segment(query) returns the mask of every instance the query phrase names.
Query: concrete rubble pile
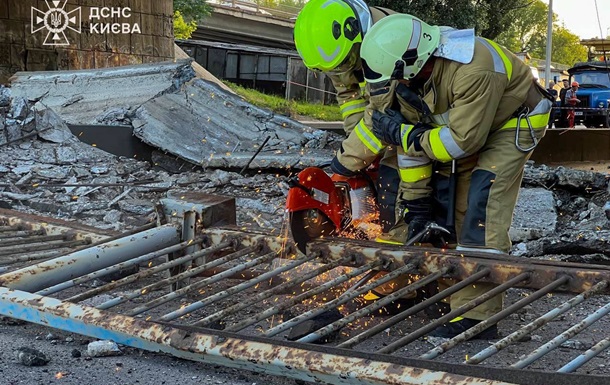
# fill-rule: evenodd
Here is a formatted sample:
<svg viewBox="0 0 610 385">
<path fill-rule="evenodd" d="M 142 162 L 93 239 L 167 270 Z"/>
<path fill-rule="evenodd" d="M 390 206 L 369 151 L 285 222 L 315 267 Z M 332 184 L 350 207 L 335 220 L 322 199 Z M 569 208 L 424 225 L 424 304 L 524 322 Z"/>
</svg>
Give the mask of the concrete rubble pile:
<svg viewBox="0 0 610 385">
<path fill-rule="evenodd" d="M 44 74 L 19 75 L 12 89 L 0 88 L 0 207 L 77 221 L 103 229 L 125 230 L 153 221 L 155 201 L 164 196 L 178 197 L 186 191 L 237 196 L 238 222 L 241 226 L 272 228 L 283 233 L 286 229 L 284 207 L 287 190 L 286 175 L 308 165 L 328 163 L 337 140 L 329 134 L 302 127 L 297 123 L 253 106 L 199 79 L 193 79 L 184 64 L 176 63 L 168 73 L 154 75 L 165 79 L 166 88 L 136 90 L 142 78 L 133 83 L 132 96 L 118 96 L 110 106 L 103 97 L 70 94 L 62 74 Z M 610 210 L 604 206 L 609 200 L 608 175 L 560 167 L 555 168 L 529 163 L 526 169 L 524 182 L 511 230 L 513 254 L 518 256 L 598 263 L 606 263 L 610 253 Z M 159 157 L 154 165 L 131 158 L 118 157 L 81 142 L 63 122 L 88 124 L 102 121 L 133 125 L 135 134 L 146 142 L 172 155 Z M 246 173 L 236 172 L 251 158 L 253 145 L 266 136 L 273 136 L 268 145 Z M 95 76 L 81 84 L 78 76 L 71 79 L 81 89 L 94 86 Z M 202 112 L 211 109 L 215 112 L 208 125 Z M 135 95 L 144 92 L 156 92 L 153 98 Z M 207 140 L 196 140 L 202 129 Z M 215 135 L 214 130 L 226 128 L 222 135 Z M 231 151 L 231 156 L 209 155 Z M 301 162 L 309 156 L 314 163 Z M 37 91 L 28 94 L 28 88 Z"/>
<path fill-rule="evenodd" d="M 264 150 L 259 154 L 252 168 L 284 168 L 294 166 L 319 165 L 321 159 L 326 159 L 338 143 L 336 136 L 320 130 L 315 130 L 296 121 L 249 104 L 240 97 L 223 89 L 216 83 L 197 78 L 189 60 L 178 60 L 174 63 L 169 62 L 95 70 L 18 73 L 12 78 L 11 89 L 14 98 L 40 102 L 53 109 L 67 124 L 80 125 L 102 124 L 123 125 L 133 129 L 133 134 L 146 143 L 194 164 L 209 167 L 243 168 L 265 140 L 269 138 Z"/>
</svg>

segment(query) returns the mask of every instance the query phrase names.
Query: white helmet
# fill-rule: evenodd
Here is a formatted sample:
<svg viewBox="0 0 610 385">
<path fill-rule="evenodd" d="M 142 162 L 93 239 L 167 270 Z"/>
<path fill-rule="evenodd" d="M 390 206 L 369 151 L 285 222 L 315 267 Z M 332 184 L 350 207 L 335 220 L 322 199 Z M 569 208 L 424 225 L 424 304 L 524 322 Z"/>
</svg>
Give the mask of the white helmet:
<svg viewBox="0 0 610 385">
<path fill-rule="evenodd" d="M 413 79 L 439 46 L 440 36 L 440 28 L 436 26 L 431 26 L 416 17 L 406 14 L 393 14 L 383 18 L 372 26 L 365 36 L 360 51 L 363 63 L 364 75 L 367 82 L 379 82 L 394 79 Z"/>
</svg>

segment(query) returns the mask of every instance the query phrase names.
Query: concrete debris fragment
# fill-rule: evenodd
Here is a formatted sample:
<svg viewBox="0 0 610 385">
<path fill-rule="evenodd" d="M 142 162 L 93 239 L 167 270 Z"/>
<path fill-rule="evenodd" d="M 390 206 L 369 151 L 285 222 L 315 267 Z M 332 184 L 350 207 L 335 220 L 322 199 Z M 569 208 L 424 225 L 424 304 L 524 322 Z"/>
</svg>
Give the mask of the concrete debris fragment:
<svg viewBox="0 0 610 385">
<path fill-rule="evenodd" d="M 547 236 L 555 232 L 557 224 L 556 202 L 552 192 L 542 188 L 523 188 L 520 192 L 517 204 L 515 208 L 513 222 L 510 230 L 511 242 L 518 242 L 532 240 Z"/>
<path fill-rule="evenodd" d="M 21 347 L 14 351 L 17 361 L 26 366 L 43 366 L 47 364 L 50 360 L 45 354 L 35 349 L 30 348 L 26 347 Z"/>
<path fill-rule="evenodd" d="M 122 355 L 123 353 L 115 342 L 107 340 L 102 341 L 96 341 L 89 343 L 87 349 L 87 353 L 89 357 L 100 357 L 115 356 Z"/>
</svg>

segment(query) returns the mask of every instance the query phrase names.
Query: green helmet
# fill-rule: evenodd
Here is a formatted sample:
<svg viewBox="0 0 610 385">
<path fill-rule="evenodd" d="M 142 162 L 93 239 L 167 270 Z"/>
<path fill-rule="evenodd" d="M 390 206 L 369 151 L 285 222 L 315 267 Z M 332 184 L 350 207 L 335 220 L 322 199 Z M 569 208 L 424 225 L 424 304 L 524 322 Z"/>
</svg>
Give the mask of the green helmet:
<svg viewBox="0 0 610 385">
<path fill-rule="evenodd" d="M 431 26 L 416 17 L 405 14 L 394 14 L 385 17 L 373 25 L 364 38 L 360 52 L 365 78 L 368 82 L 379 82 L 394 79 L 413 79 L 439 46 L 440 36 L 440 30 L 438 26 Z"/>
<path fill-rule="evenodd" d="M 362 42 L 363 34 L 370 25 L 371 21 L 370 12 L 364 3 L 360 0 L 311 0 L 303 7 L 296 20 L 294 30 L 294 39 L 296 47 L 306 67 L 312 69 L 326 72 L 334 70 L 354 55 L 349 53 L 357 52 L 355 45 Z"/>
</svg>

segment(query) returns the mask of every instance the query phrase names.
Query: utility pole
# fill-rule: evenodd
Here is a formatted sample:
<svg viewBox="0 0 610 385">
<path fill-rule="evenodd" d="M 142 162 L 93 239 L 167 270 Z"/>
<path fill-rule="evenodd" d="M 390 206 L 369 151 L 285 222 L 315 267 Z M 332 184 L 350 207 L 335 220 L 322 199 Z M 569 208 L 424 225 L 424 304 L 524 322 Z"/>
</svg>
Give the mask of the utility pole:
<svg viewBox="0 0 610 385">
<path fill-rule="evenodd" d="M 551 66 L 552 44 L 552 40 L 553 18 L 553 0 L 549 0 L 548 20 L 547 29 L 547 39 L 546 52 L 545 75 L 545 87 L 548 88 L 549 83 L 551 79 Z"/>
</svg>

